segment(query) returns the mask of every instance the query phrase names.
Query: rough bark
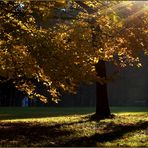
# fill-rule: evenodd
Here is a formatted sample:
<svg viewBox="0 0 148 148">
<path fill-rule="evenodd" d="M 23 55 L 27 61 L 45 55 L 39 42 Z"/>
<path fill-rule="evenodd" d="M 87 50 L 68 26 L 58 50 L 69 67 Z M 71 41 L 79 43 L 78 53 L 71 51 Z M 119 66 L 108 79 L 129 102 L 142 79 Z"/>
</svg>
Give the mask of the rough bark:
<svg viewBox="0 0 148 148">
<path fill-rule="evenodd" d="M 106 83 L 102 84 L 101 84 L 98 82 L 96 82 L 96 115 L 104 118 L 107 117 L 109 117 L 111 113 L 110 112 L 109 104 L 108 100 L 107 89 L 107 85 Z M 96 69 L 98 76 L 105 77 L 106 77 L 106 70 L 105 61 L 99 61 L 96 65 Z"/>
</svg>

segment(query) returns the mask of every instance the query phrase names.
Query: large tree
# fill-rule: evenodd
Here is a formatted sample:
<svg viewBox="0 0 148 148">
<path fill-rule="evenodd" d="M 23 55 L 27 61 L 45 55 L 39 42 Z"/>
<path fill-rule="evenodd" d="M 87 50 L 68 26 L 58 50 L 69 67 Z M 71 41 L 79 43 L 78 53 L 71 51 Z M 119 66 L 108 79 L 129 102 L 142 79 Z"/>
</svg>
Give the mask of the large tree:
<svg viewBox="0 0 148 148">
<path fill-rule="evenodd" d="M 140 66 L 138 53 L 142 51 L 147 54 L 147 24 L 148 22 L 147 17 L 148 13 L 147 8 L 147 2 L 105 2 L 96 0 L 92 1 L 64 1 L 28 1 L 24 2 L 16 1 L 0 1 L 0 30 L 1 34 L 0 39 L 0 76 L 2 77 L 1 82 L 7 81 L 11 79 L 17 88 L 26 92 L 31 96 L 36 95 L 42 100 L 46 102 L 47 98 L 42 94 L 38 94 L 36 91 L 36 83 L 34 83 L 33 79 L 42 83 L 53 98 L 57 102 L 61 91 L 75 92 L 77 87 L 81 83 L 85 83 L 90 84 L 96 82 L 99 89 L 97 89 L 98 98 L 97 107 L 97 114 L 103 116 L 109 116 L 110 113 L 108 105 L 106 83 L 107 81 L 105 69 L 105 60 L 113 63 L 118 67 L 124 67 L 128 65 L 132 66 L 135 65 Z"/>
</svg>

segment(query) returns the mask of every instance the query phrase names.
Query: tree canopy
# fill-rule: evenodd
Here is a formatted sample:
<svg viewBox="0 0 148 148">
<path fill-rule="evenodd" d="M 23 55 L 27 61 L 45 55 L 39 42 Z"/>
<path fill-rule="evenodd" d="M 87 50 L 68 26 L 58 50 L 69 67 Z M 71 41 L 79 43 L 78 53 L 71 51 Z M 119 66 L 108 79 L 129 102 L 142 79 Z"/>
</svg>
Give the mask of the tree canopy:
<svg viewBox="0 0 148 148">
<path fill-rule="evenodd" d="M 142 51 L 146 54 L 148 54 L 147 42 L 148 38 L 147 34 L 148 32 L 148 7 L 147 2 L 129 1 L 101 1 L 97 0 L 91 1 L 68 1 L 64 0 L 50 1 L 8 1 L 2 0 L 0 4 L 0 69 L 1 83 L 4 81 L 13 80 L 15 86 L 31 96 L 36 95 L 42 100 L 46 102 L 47 98 L 42 94 L 38 94 L 36 91 L 36 85 L 33 80 L 34 79 L 38 82 L 42 83 L 53 98 L 55 102 L 62 91 L 74 92 L 80 83 L 93 83 L 95 80 L 103 84 L 107 79 L 97 76 L 96 72 L 95 65 L 100 60 L 112 62 L 119 67 L 124 67 L 128 65 L 133 66 L 135 65 L 139 67 L 141 66 L 138 53 Z M 91 13 L 88 12 L 88 8 L 91 8 Z"/>
</svg>

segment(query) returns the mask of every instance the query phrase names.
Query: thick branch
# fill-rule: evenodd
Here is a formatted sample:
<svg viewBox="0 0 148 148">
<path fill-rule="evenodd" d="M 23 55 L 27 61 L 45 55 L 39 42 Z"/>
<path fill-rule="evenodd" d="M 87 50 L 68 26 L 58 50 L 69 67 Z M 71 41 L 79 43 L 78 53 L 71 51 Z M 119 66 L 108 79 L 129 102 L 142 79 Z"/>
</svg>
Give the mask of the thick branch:
<svg viewBox="0 0 148 148">
<path fill-rule="evenodd" d="M 90 14 L 92 14 L 96 12 L 95 10 L 84 3 L 85 2 L 80 1 L 76 1 L 77 4 L 83 8 Z"/>
</svg>

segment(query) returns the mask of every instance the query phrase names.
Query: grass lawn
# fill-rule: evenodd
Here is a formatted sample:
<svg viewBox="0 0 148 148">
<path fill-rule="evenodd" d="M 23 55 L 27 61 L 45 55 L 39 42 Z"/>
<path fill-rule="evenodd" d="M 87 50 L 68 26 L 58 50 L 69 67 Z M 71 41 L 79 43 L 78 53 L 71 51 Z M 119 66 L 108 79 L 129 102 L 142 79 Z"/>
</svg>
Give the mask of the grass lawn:
<svg viewBox="0 0 148 148">
<path fill-rule="evenodd" d="M 45 147 L 54 146 L 106 146 L 104 147 L 113 146 L 137 146 L 139 147 L 148 146 L 148 108 L 144 107 L 111 107 L 112 112 L 116 115 L 114 119 L 107 119 L 99 121 L 93 121 L 89 119 L 90 115 L 96 110 L 93 108 L 24 108 L 0 107 L 0 147 L 5 146 L 23 146 L 47 146 Z"/>
</svg>

